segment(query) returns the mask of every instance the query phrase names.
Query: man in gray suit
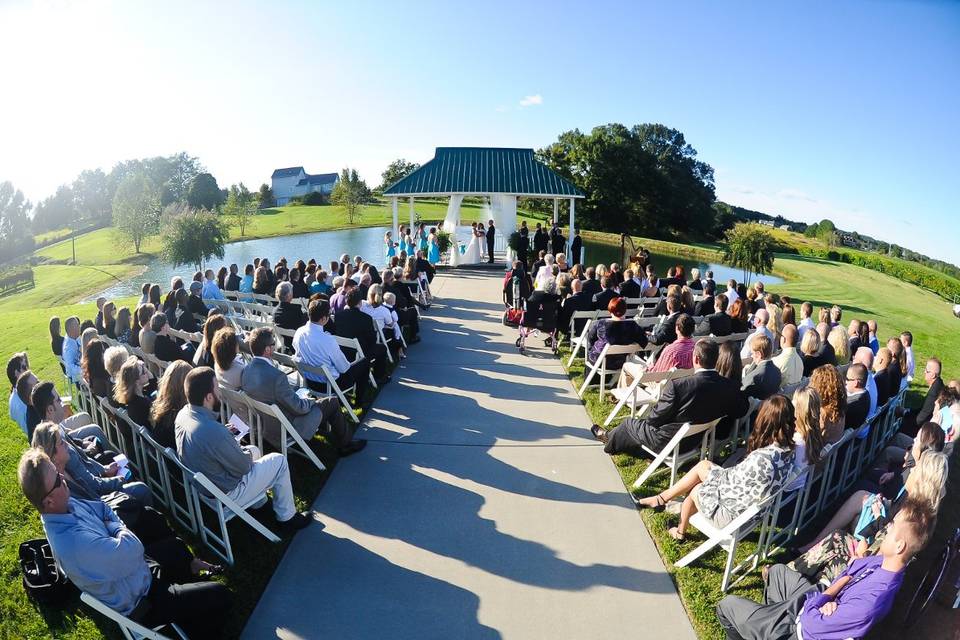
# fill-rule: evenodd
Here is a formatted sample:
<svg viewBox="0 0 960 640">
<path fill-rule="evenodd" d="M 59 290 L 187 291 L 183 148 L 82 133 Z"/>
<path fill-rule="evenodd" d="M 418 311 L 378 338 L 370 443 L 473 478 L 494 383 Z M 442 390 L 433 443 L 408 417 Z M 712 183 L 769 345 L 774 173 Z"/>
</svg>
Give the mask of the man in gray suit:
<svg viewBox="0 0 960 640">
<path fill-rule="evenodd" d="M 365 440 L 354 440 L 336 398 L 305 398 L 298 395 L 290 385 L 286 375 L 275 367 L 271 357 L 275 347 L 275 336 L 269 327 L 261 327 L 250 333 L 247 342 L 254 356 L 253 360 L 244 369 L 241 376 L 241 390 L 256 400 L 268 404 L 276 404 L 288 419 L 296 431 L 306 440 L 310 440 L 317 432 L 321 424 L 328 423 L 332 442 L 341 456 L 347 456 L 362 450 L 366 444 Z M 281 446 L 281 430 L 279 421 L 266 415 L 263 419 L 264 438 L 279 450 Z"/>
<path fill-rule="evenodd" d="M 772 351 L 772 343 L 766 335 L 758 332 L 749 338 L 750 353 L 753 363 L 744 369 L 742 377 L 742 390 L 746 396 L 764 400 L 778 391 L 781 385 L 782 375 L 779 369 L 771 359 Z"/>
</svg>

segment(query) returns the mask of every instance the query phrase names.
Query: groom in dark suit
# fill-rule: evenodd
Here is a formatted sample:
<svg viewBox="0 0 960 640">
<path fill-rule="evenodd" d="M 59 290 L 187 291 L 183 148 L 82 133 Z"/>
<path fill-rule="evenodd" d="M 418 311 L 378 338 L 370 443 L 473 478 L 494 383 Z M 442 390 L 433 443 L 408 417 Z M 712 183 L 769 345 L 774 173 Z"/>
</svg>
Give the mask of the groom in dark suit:
<svg viewBox="0 0 960 640">
<path fill-rule="evenodd" d="M 495 233 L 494 221 L 492 219 L 488 221 L 488 227 L 486 233 L 486 239 L 488 254 L 488 263 L 494 263 L 494 255 Z"/>
</svg>

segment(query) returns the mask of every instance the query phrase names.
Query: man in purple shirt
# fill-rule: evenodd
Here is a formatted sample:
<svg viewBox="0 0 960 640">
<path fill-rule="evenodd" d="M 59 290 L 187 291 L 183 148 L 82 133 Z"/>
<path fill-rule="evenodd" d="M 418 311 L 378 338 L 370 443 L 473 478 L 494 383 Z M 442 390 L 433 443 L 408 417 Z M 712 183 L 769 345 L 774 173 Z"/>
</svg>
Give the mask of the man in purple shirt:
<svg viewBox="0 0 960 640">
<path fill-rule="evenodd" d="M 913 556 L 926 544 L 934 527 L 935 514 L 927 503 L 918 499 L 908 498 L 895 516 L 881 545 L 878 555 L 855 559 L 833 584 L 822 593 L 801 575 L 780 564 L 771 566 L 765 578 L 764 605 L 736 596 L 726 596 L 717 606 L 718 617 L 730 640 L 773 640 L 777 639 L 826 640 L 839 640 L 864 637 L 872 625 L 886 616 L 902 583 L 904 569 Z"/>
</svg>

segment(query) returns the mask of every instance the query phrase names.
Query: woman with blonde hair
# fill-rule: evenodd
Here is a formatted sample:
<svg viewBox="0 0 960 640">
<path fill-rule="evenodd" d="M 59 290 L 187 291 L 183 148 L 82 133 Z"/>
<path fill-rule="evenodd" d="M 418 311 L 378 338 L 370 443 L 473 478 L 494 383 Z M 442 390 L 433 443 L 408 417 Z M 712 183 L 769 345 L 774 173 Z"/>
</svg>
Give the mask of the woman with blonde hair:
<svg viewBox="0 0 960 640">
<path fill-rule="evenodd" d="M 849 497 L 811 544 L 801 548 L 803 554 L 791 563 L 794 569 L 810 579 L 830 584 L 855 559 L 876 553 L 897 512 L 918 505 L 936 514 L 945 494 L 949 466 L 947 454 L 927 449 L 922 455 L 913 471 L 908 477 L 901 493 L 893 500 L 887 500 L 881 495 L 859 490 Z M 869 508 L 873 513 L 873 520 L 859 530 L 855 530 L 864 511 Z"/>
<path fill-rule="evenodd" d="M 795 427 L 793 439 L 795 446 L 794 471 L 804 474 L 796 479 L 787 490 L 792 491 L 803 487 L 807 479 L 806 468 L 819 464 L 825 453 L 832 445 L 824 445 L 820 422 L 821 405 L 819 396 L 815 389 L 808 386 L 795 391 L 792 401 L 795 417 Z"/>
<path fill-rule="evenodd" d="M 693 291 L 688 286 L 684 285 L 681 289 L 681 300 L 683 311 L 692 317 L 695 315 L 695 304 Z"/>
<path fill-rule="evenodd" d="M 132 334 L 131 317 L 131 312 L 128 306 L 124 306 L 119 309 L 116 316 L 115 331 L 116 340 L 122 344 L 129 344 Z"/>
<path fill-rule="evenodd" d="M 837 364 L 846 364 L 850 362 L 851 357 L 849 341 L 849 336 L 846 329 L 842 325 L 838 325 L 829 331 L 827 338 L 827 342 L 833 347 L 836 357 Z"/>
<path fill-rule="evenodd" d="M 115 382 L 119 376 L 121 368 L 130 356 L 130 354 L 123 347 L 115 346 L 106 349 L 103 354 L 104 366 L 111 380 Z"/>
<path fill-rule="evenodd" d="M 127 410 L 128 415 L 137 425 L 146 426 L 149 422 L 152 400 L 145 396 L 144 388 L 150 379 L 150 374 L 145 364 L 136 357 L 131 355 L 123 364 L 117 377 L 113 395 L 114 402 Z"/>
<path fill-rule="evenodd" d="M 182 360 L 171 362 L 164 372 L 159 382 L 157 395 L 150 409 L 149 423 L 145 425 L 150 431 L 152 436 L 160 446 L 175 448 L 175 420 L 177 413 L 188 403 L 184 383 L 188 373 L 193 369 L 190 364 Z"/>
<path fill-rule="evenodd" d="M 814 370 L 807 387 L 813 389 L 818 394 L 820 402 L 820 425 L 823 442 L 833 444 L 840 440 L 844 429 L 847 398 L 845 383 L 834 366 L 828 365 L 823 365 Z M 807 332 L 808 335 L 816 332 Z"/>
<path fill-rule="evenodd" d="M 764 301 L 769 316 L 766 327 L 774 337 L 774 346 L 779 345 L 779 338 L 782 332 L 783 323 L 782 318 L 782 310 L 776 303 L 773 294 L 766 294 Z"/>
<path fill-rule="evenodd" d="M 106 335 L 111 338 L 116 339 L 116 306 L 114 302 L 111 301 L 104 304 L 102 311 L 103 315 L 103 327 L 104 325 Z"/>
<path fill-rule="evenodd" d="M 806 330 L 800 345 L 800 353 L 804 367 L 803 376 L 808 377 L 812 375 L 812 371 L 824 363 L 820 353 L 821 341 L 819 334 L 816 330 Z"/>
</svg>

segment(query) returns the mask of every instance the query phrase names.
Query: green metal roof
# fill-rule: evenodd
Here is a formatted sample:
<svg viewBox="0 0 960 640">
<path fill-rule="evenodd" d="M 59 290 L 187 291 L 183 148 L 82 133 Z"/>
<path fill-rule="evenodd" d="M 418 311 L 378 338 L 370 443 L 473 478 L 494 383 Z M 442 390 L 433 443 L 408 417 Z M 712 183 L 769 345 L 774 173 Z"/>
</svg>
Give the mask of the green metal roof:
<svg viewBox="0 0 960 640">
<path fill-rule="evenodd" d="M 386 189 L 383 195 L 432 195 L 501 193 L 530 196 L 555 197 L 584 197 L 583 193 L 571 183 L 534 158 L 533 149 L 457 147 L 437 147 L 434 158 L 414 172 Z"/>
</svg>

